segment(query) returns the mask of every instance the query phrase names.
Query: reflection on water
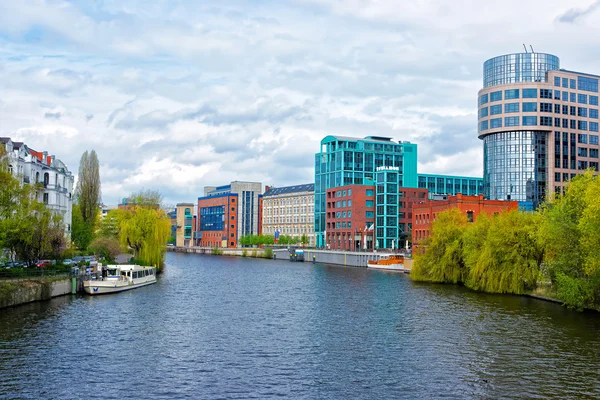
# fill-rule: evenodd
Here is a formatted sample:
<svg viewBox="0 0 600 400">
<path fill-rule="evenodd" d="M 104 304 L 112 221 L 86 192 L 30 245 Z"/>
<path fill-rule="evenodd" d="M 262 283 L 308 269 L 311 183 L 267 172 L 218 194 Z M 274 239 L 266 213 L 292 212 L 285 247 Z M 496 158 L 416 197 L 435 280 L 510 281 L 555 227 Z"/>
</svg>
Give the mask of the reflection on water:
<svg viewBox="0 0 600 400">
<path fill-rule="evenodd" d="M 363 269 L 244 258 L 219 257 L 168 253 L 168 267 L 156 285 L 114 295 L 95 297 L 68 296 L 0 311 L 0 398 L 87 398 L 110 399 L 135 398 L 156 399 L 191 398 L 270 398 L 274 397 L 335 399 L 346 398 L 591 398 L 600 396 L 600 319 L 597 313 L 575 313 L 555 304 L 527 298 L 476 293 L 456 286 L 415 284 L 405 275 Z"/>
</svg>

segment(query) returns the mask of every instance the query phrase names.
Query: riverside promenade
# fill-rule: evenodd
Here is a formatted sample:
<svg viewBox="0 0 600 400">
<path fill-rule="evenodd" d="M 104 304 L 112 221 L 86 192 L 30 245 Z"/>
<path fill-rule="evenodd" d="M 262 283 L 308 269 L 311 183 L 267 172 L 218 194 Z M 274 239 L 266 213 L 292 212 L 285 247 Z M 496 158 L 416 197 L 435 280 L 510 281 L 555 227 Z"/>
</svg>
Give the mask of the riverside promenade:
<svg viewBox="0 0 600 400">
<path fill-rule="evenodd" d="M 296 250 L 303 251 L 304 257 L 304 262 L 312 262 L 338 265 L 354 267 L 367 267 L 367 260 L 378 260 L 391 254 L 387 252 L 350 252 L 327 250 L 296 248 Z M 267 249 L 257 248 L 218 248 L 219 255 L 234 256 L 259 257 L 264 257 L 264 253 Z M 208 247 L 184 247 L 168 246 L 167 250 L 173 252 L 199 254 L 215 254 L 215 249 Z M 272 249 L 273 259 L 278 260 L 290 260 L 290 251 L 286 248 Z M 412 259 L 406 259 L 410 264 L 412 264 Z"/>
</svg>

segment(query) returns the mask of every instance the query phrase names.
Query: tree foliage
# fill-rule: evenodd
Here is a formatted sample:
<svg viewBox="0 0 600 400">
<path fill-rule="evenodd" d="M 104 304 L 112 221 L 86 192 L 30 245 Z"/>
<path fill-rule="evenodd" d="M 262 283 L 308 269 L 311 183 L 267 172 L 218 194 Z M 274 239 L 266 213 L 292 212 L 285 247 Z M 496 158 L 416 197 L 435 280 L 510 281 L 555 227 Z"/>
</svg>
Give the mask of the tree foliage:
<svg viewBox="0 0 600 400">
<path fill-rule="evenodd" d="M 411 276 L 414 280 L 436 282 L 458 283 L 464 281 L 466 273 L 462 250 L 463 244 L 463 240 L 462 236 L 467 227 L 467 218 L 457 209 L 451 209 L 438 215 L 432 227 L 432 235 L 426 239 L 424 244 L 426 251 L 415 254 L 415 259 L 413 267 L 411 271 Z"/>
<path fill-rule="evenodd" d="M 156 208 L 160 208 L 162 204 L 163 198 L 161 193 L 156 190 L 140 190 L 140 191 L 132 193 L 130 195 L 126 200 L 128 205 L 132 206 L 136 206 Z"/>
<path fill-rule="evenodd" d="M 96 238 L 90 243 L 89 247 L 95 254 L 109 261 L 109 262 L 113 262 L 117 256 L 121 251 L 121 243 L 116 238 L 112 237 L 101 236 Z"/>
<path fill-rule="evenodd" d="M 149 266 L 156 266 L 159 270 L 162 266 L 166 251 L 166 245 L 171 233 L 171 227 L 170 220 L 164 211 L 160 209 L 138 206 L 132 207 L 133 208 L 118 210 L 118 215 L 120 234 L 120 241 L 123 246 L 131 248 L 134 252 L 134 258 L 139 260 Z"/>
<path fill-rule="evenodd" d="M 60 258 L 65 246 L 65 238 L 64 225 L 61 217 L 50 210 L 43 203 L 36 201 L 36 186 L 26 185 L 21 185 L 20 181 L 12 175 L 8 168 L 4 146 L 0 146 L 0 248 L 6 248 L 20 260 L 32 265 L 42 258 Z"/>
<path fill-rule="evenodd" d="M 540 238 L 546 245 L 546 249 L 544 261 L 546 274 L 556 288 L 558 297 L 569 306 L 580 309 L 586 307 L 600 309 L 600 303 L 600 240 L 600 181 L 591 171 L 575 177 L 568 186 L 563 195 L 557 196 L 542 209 L 543 221 L 540 227 Z"/>
<path fill-rule="evenodd" d="M 81 211 L 81 206 L 77 204 L 74 204 L 72 210 L 72 222 L 71 239 L 77 248 L 81 250 L 86 250 L 88 247 L 94 236 L 94 225 L 91 221 L 85 222 Z"/>
<path fill-rule="evenodd" d="M 80 160 L 78 179 L 75 194 L 75 202 L 79 205 L 79 209 L 84 223 L 94 225 L 100 202 L 101 194 L 101 186 L 99 168 L 99 163 L 95 149 L 90 152 L 85 151 Z"/>
</svg>

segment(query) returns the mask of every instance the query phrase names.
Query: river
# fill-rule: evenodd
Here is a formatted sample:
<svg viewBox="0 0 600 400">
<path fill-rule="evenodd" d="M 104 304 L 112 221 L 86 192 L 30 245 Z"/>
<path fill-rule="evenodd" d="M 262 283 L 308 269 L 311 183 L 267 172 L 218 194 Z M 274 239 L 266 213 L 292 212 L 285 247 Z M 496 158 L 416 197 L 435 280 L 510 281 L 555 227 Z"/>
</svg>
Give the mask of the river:
<svg viewBox="0 0 600 400">
<path fill-rule="evenodd" d="M 548 302 L 523 297 L 480 294 L 452 285 L 414 284 L 407 275 L 355 268 L 246 258 L 168 253 L 166 270 L 155 285 L 118 294 L 94 297 L 77 295 L 0 310 L 0 399 L 263 399 L 276 398 L 309 399 L 447 399 L 600 398 L 600 317 L 598 313 L 578 313 Z"/>
</svg>

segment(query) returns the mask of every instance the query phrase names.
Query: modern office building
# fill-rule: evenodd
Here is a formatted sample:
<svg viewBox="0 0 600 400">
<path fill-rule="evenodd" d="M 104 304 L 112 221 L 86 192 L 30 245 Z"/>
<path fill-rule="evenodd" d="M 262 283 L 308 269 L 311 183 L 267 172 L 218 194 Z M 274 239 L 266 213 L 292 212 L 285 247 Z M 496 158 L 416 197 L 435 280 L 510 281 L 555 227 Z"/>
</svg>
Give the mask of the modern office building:
<svg viewBox="0 0 600 400">
<path fill-rule="evenodd" d="M 320 152 L 315 155 L 315 230 L 317 247 L 333 246 L 331 242 L 350 243 L 354 240 L 343 239 L 344 233 L 350 230 L 341 231 L 344 221 L 338 219 L 337 214 L 327 196 L 330 189 L 335 189 L 336 197 L 339 187 L 343 191 L 353 185 L 371 186 L 375 191 L 374 218 L 374 248 L 396 248 L 409 237 L 411 220 L 406 217 L 410 210 L 402 207 L 402 189 L 426 189 L 433 194 L 454 194 L 459 192 L 471 195 L 480 194 L 483 184 L 483 179 L 443 175 L 417 174 L 417 145 L 409 142 L 396 142 L 387 137 L 371 136 L 364 138 L 356 138 L 340 136 L 326 136 L 321 142 Z M 335 235 L 326 226 L 336 230 Z M 360 193 L 355 188 L 352 193 Z M 337 206 L 337 201 L 332 204 Z"/>
<path fill-rule="evenodd" d="M 21 142 L 13 142 L 9 137 L 1 137 L 0 142 L 6 148 L 9 170 L 25 184 L 41 184 L 36 192 L 37 200 L 44 203 L 46 207 L 62 217 L 65 228 L 65 234 L 70 238 L 72 219 L 72 198 L 74 186 L 74 177 L 65 164 L 54 156 L 45 151 L 36 151 Z"/>
<path fill-rule="evenodd" d="M 459 209 L 465 216 L 468 222 L 473 222 L 482 213 L 489 215 L 496 213 L 518 209 L 518 201 L 491 200 L 485 200 L 483 195 L 473 196 L 465 196 L 461 194 L 451 195 L 445 200 L 432 200 L 413 204 L 413 221 L 412 240 L 413 246 L 418 247 L 421 242 L 431 235 L 432 224 L 436 219 L 438 214 L 453 208 Z"/>
<path fill-rule="evenodd" d="M 475 196 L 483 193 L 484 184 L 482 178 L 427 174 L 418 174 L 418 188 L 427 189 L 431 200 L 435 195 L 455 195 L 459 193 L 464 195 Z"/>
<path fill-rule="evenodd" d="M 365 138 L 356 138 L 341 136 L 327 136 L 322 139 L 320 151 L 315 155 L 315 222 L 316 246 L 325 247 L 326 216 L 327 210 L 326 206 L 328 189 L 352 185 L 374 185 L 376 176 L 377 168 L 388 167 L 396 168 L 397 186 L 417 188 L 417 145 L 409 142 L 395 142 L 389 137 L 369 136 Z"/>
<path fill-rule="evenodd" d="M 198 203 L 196 245 L 206 247 L 237 247 L 239 238 L 249 234 L 257 235 L 259 231 L 260 200 L 262 196 L 262 183 L 234 181 L 227 185 L 217 187 L 211 186 L 204 188 L 204 197 L 198 197 Z"/>
<path fill-rule="evenodd" d="M 550 54 L 527 52 L 494 57 L 485 62 L 483 68 L 483 86 L 478 95 L 478 135 L 484 144 L 484 196 L 489 199 L 516 200 L 531 208 L 535 207 L 553 192 L 559 193 L 571 178 L 589 168 L 593 168 L 598 171 L 599 154 L 598 127 L 598 82 L 600 76 L 561 69 L 559 58 Z"/>
<path fill-rule="evenodd" d="M 176 246 L 181 247 L 192 247 L 194 244 L 193 240 L 194 224 L 193 212 L 194 208 L 194 203 L 178 203 L 176 206 L 176 231 L 175 235 L 176 241 Z"/>
<path fill-rule="evenodd" d="M 262 197 L 262 224 L 261 233 L 274 236 L 277 231 L 281 235 L 290 236 L 300 238 L 306 234 L 309 246 L 314 246 L 315 242 L 314 223 L 314 183 L 282 187 L 266 187 L 265 192 Z"/>
</svg>

